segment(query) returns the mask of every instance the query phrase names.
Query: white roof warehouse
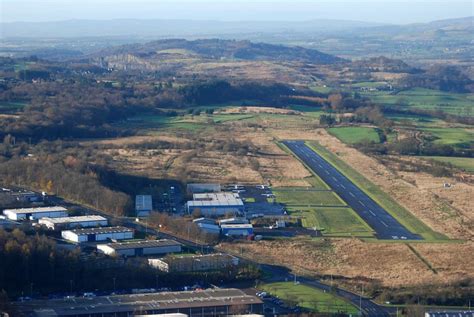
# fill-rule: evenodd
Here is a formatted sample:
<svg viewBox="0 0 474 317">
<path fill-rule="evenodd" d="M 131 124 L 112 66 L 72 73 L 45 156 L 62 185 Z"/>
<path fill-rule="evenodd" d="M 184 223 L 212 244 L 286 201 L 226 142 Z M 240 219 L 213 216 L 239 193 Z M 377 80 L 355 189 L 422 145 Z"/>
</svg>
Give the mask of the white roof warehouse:
<svg viewBox="0 0 474 317">
<path fill-rule="evenodd" d="M 141 256 L 163 254 L 181 252 L 182 248 L 182 244 L 173 240 L 164 239 L 160 240 L 144 240 L 125 242 L 117 243 L 101 244 L 97 245 L 97 250 L 107 255 L 135 256 Z"/>
<path fill-rule="evenodd" d="M 40 219 L 46 217 L 54 218 L 59 217 L 66 217 L 68 214 L 66 208 L 58 206 L 54 206 L 50 207 L 25 208 L 15 209 L 6 209 L 2 212 L 8 219 L 13 220 L 35 220 Z"/>
<path fill-rule="evenodd" d="M 129 228 L 117 226 L 117 227 L 86 228 L 80 229 L 66 230 L 61 232 L 61 236 L 65 239 L 74 242 L 79 243 L 86 242 L 105 241 L 109 239 L 114 240 L 118 240 L 133 239 L 134 235 L 134 230 Z"/>
<path fill-rule="evenodd" d="M 49 229 L 54 230 L 70 228 L 81 227 L 87 227 L 108 226 L 108 220 L 104 217 L 97 215 L 89 215 L 87 216 L 63 217 L 54 218 L 46 217 L 38 221 L 39 224 L 45 226 Z"/>
<path fill-rule="evenodd" d="M 198 211 L 205 216 L 222 216 L 228 214 L 242 214 L 244 211 L 244 204 L 237 194 L 225 192 L 215 193 L 193 194 L 193 201 L 188 201 L 186 205 L 187 212 L 191 214 Z"/>
</svg>

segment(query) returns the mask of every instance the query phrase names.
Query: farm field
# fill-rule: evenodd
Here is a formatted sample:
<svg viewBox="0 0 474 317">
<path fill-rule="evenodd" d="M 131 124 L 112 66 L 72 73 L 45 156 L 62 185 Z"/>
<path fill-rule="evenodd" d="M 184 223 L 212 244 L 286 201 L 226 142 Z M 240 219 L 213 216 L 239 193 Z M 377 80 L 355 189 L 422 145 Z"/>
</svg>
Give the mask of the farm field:
<svg viewBox="0 0 474 317">
<path fill-rule="evenodd" d="M 431 128 L 425 128 L 419 129 L 422 131 L 431 135 L 435 138 L 434 143 L 438 144 L 458 146 L 461 147 L 468 147 L 474 143 L 474 130 L 472 130 L 461 128 L 435 128 L 429 127 Z"/>
<path fill-rule="evenodd" d="M 429 160 L 433 160 L 445 163 L 449 163 L 455 167 L 459 168 L 471 173 L 474 173 L 474 158 L 454 157 L 432 156 L 425 156 L 422 158 Z"/>
<path fill-rule="evenodd" d="M 350 208 L 333 208 L 329 207 L 313 208 L 305 208 L 289 207 L 290 215 L 295 216 L 302 217 L 302 225 L 307 228 L 316 228 L 322 231 L 325 236 L 348 236 L 373 237 L 373 232 L 369 226 Z"/>
<path fill-rule="evenodd" d="M 329 128 L 328 132 L 336 137 L 343 142 L 347 144 L 354 144 L 366 141 L 380 143 L 380 138 L 375 128 L 367 127 L 336 127 L 334 128 Z"/>
<path fill-rule="evenodd" d="M 344 312 L 350 314 L 358 314 L 358 309 L 351 304 L 340 298 L 330 293 L 321 291 L 317 289 L 304 285 L 299 284 L 295 284 L 291 282 L 280 282 L 278 283 L 271 283 L 262 285 L 260 288 L 269 293 L 280 298 L 285 302 L 297 303 L 298 306 L 308 309 L 314 312 L 331 313 Z"/>
<path fill-rule="evenodd" d="M 382 190 L 356 171 L 343 161 L 316 142 L 309 142 L 310 147 L 334 166 L 370 197 L 386 210 L 397 220 L 409 230 L 413 233 L 421 235 L 425 240 L 431 240 L 446 239 L 445 236 L 432 230 L 398 203 Z"/>
<path fill-rule="evenodd" d="M 401 103 L 407 105 L 403 108 L 412 108 L 432 111 L 440 109 L 444 112 L 456 115 L 473 116 L 474 112 L 472 105 L 474 100 L 474 94 L 467 94 L 453 93 L 421 88 L 417 88 L 403 91 L 397 93 L 380 91 L 372 92 L 367 92 L 361 93 L 365 96 L 371 98 L 374 102 L 386 105 L 396 105 Z"/>
</svg>

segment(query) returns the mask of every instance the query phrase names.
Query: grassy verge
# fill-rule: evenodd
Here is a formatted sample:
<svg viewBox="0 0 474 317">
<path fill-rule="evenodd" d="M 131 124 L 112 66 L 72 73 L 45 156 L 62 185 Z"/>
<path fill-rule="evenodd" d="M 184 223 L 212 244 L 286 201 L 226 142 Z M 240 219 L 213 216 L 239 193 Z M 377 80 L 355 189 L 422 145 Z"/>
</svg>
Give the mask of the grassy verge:
<svg viewBox="0 0 474 317">
<path fill-rule="evenodd" d="M 373 237 L 373 230 L 361 219 L 359 215 L 350 208 L 303 208 L 289 207 L 288 209 L 292 216 L 298 216 L 302 217 L 302 226 L 309 228 L 316 228 L 322 231 L 325 236 L 350 237 L 348 236 L 367 237 Z"/>
<path fill-rule="evenodd" d="M 345 206 L 346 204 L 334 193 L 330 191 L 315 191 L 311 189 L 287 188 L 289 189 L 274 189 L 273 194 L 275 195 L 277 202 L 282 203 L 288 206 Z"/>
<path fill-rule="evenodd" d="M 421 235 L 425 240 L 443 240 L 448 239 L 445 235 L 435 232 L 412 214 L 379 188 L 379 187 L 372 183 L 335 155 L 319 144 L 315 142 L 312 142 L 307 144 L 315 151 L 334 166 L 343 174 L 347 177 L 370 197 L 386 210 L 396 219 L 409 230 L 414 233 Z"/>
<path fill-rule="evenodd" d="M 297 305 L 315 312 L 328 313 L 334 313 L 343 312 L 349 314 L 358 314 L 358 309 L 350 303 L 339 297 L 333 294 L 316 289 L 305 285 L 297 284 L 290 282 L 280 282 L 278 283 L 271 283 L 262 285 L 260 288 L 273 295 L 279 298 L 289 305 Z"/>
</svg>

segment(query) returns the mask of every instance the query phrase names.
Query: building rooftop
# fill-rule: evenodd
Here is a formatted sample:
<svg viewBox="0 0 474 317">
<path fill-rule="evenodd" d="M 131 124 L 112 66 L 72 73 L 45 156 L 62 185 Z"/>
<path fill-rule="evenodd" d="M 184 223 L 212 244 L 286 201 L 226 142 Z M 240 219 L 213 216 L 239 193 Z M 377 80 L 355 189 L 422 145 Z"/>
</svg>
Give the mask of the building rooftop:
<svg viewBox="0 0 474 317">
<path fill-rule="evenodd" d="M 177 261 L 193 259 L 191 260 L 210 259 L 226 258 L 231 259 L 236 258 L 233 256 L 228 254 L 220 253 L 211 253 L 213 254 L 193 255 L 171 255 L 164 258 L 156 259 L 149 259 L 149 262 L 155 261 L 159 260 L 164 262 L 169 263 Z"/>
<path fill-rule="evenodd" d="M 63 207 L 59 206 L 49 206 L 51 207 L 47 207 L 27 208 L 9 209 L 5 209 L 4 212 L 17 213 L 37 213 L 50 212 L 54 212 L 63 211 L 63 212 L 67 211 L 67 209 Z"/>
<path fill-rule="evenodd" d="M 202 217 L 201 218 L 197 218 L 193 220 L 193 223 L 200 224 L 208 224 L 215 225 L 216 223 L 217 222 L 213 219 Z"/>
<path fill-rule="evenodd" d="M 92 298 L 80 298 L 44 300 L 36 300 L 18 303 L 14 303 L 15 307 L 20 310 L 20 314 L 29 315 L 35 312 L 47 311 L 51 314 L 46 316 L 73 316 L 85 314 L 90 314 L 130 312 L 141 310 L 158 310 L 199 307 L 208 307 L 234 305 L 263 304 L 259 297 L 248 295 L 237 289 L 210 289 L 202 291 L 168 292 L 126 295 L 103 296 Z M 39 309 L 42 307 L 48 309 Z"/>
<path fill-rule="evenodd" d="M 72 232 L 78 235 L 100 234 L 113 233 L 132 232 L 135 230 L 126 227 L 120 226 L 117 226 L 113 227 L 107 227 L 87 228 L 74 229 L 72 230 L 66 230 Z"/>
<path fill-rule="evenodd" d="M 223 229 L 249 229 L 253 228 L 253 225 L 251 224 L 222 224 L 221 227 Z"/>
<path fill-rule="evenodd" d="M 246 218 L 238 217 L 234 217 L 230 218 L 222 219 L 218 220 L 219 224 L 248 224 L 249 222 Z"/>
<path fill-rule="evenodd" d="M 50 218 L 48 217 L 42 218 L 41 222 L 47 221 L 55 224 L 59 224 L 74 223 L 78 222 L 99 221 L 103 221 L 107 220 L 106 218 L 98 215 L 88 215 L 86 216 L 80 216 L 66 217 Z"/>
<path fill-rule="evenodd" d="M 137 195 L 135 201 L 135 209 L 139 211 L 142 210 L 152 210 L 152 196 L 150 195 Z"/>
<path fill-rule="evenodd" d="M 163 239 L 159 240 L 138 240 L 126 242 L 121 242 L 105 244 L 108 246 L 116 250 L 132 249 L 139 248 L 145 248 L 158 247 L 171 246 L 182 245 L 182 244 L 176 241 L 167 239 Z"/>
<path fill-rule="evenodd" d="M 193 194 L 193 200 L 188 202 L 188 206 L 243 206 L 243 201 L 240 199 L 238 194 L 226 192 L 220 193 L 207 193 Z"/>
</svg>

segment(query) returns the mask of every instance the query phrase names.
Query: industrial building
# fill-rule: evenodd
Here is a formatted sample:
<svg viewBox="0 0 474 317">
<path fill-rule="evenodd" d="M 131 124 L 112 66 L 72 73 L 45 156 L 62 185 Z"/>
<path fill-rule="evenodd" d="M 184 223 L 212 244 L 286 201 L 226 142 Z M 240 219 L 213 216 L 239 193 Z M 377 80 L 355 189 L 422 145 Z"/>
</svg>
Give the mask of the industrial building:
<svg viewBox="0 0 474 317">
<path fill-rule="evenodd" d="M 139 217 L 148 217 L 153 209 L 152 204 L 152 196 L 150 195 L 137 195 L 135 201 L 135 206 L 136 216 Z"/>
<path fill-rule="evenodd" d="M 240 217 L 234 217 L 232 218 L 227 218 L 218 220 L 219 225 L 228 224 L 248 224 L 249 222 L 246 218 Z"/>
<path fill-rule="evenodd" d="M 198 218 L 193 220 L 193 224 L 194 223 L 203 231 L 213 234 L 220 234 L 220 227 L 219 227 L 214 219 L 206 218 L 202 217 L 204 218 Z"/>
<path fill-rule="evenodd" d="M 229 214 L 235 215 L 239 215 L 244 213 L 244 202 L 240 199 L 238 194 L 234 193 L 224 192 L 219 193 L 209 193 L 193 194 L 193 200 L 186 203 L 186 209 L 189 214 L 194 214 L 192 213 L 198 212 L 202 215 L 208 217 L 216 217 L 223 216 Z"/>
<path fill-rule="evenodd" d="M 246 236 L 253 235 L 253 226 L 250 224 L 224 224 L 222 225 L 221 226 L 221 231 L 222 235 L 229 236 Z"/>
<path fill-rule="evenodd" d="M 205 183 L 192 183 L 187 185 L 187 191 L 189 194 L 204 193 L 216 193 L 221 192 L 221 185 L 219 184 Z"/>
<path fill-rule="evenodd" d="M 131 256 L 142 256 L 164 254 L 174 253 L 181 252 L 182 248 L 182 244 L 178 242 L 171 240 L 165 239 L 160 240 L 143 240 L 126 242 L 122 242 L 105 244 L 101 244 L 97 245 L 98 251 L 108 255 Z"/>
<path fill-rule="evenodd" d="M 65 239 L 74 242 L 78 243 L 87 242 L 104 241 L 109 240 L 120 240 L 133 239 L 134 235 L 134 230 L 124 227 L 116 226 L 118 227 L 110 227 L 88 228 L 79 229 L 67 230 L 61 232 L 61 236 Z"/>
<path fill-rule="evenodd" d="M 28 208 L 10 209 L 6 209 L 2 212 L 8 219 L 17 221 L 20 220 L 35 220 L 40 219 L 46 217 L 54 218 L 61 217 L 66 217 L 68 214 L 66 208 L 62 207 L 58 207 L 54 206 L 55 207 L 42 207 Z"/>
<path fill-rule="evenodd" d="M 246 294 L 242 291 L 237 289 L 208 289 L 199 291 L 170 292 L 124 295 L 100 296 L 89 298 L 69 298 L 38 300 L 13 303 L 14 308 L 18 310 L 18 316 L 24 316 L 41 317 L 45 316 L 52 317 L 66 317 L 70 316 L 79 317 L 130 316 L 140 315 L 159 314 L 182 313 L 193 317 L 222 316 L 236 314 L 263 313 L 263 301 L 255 296 Z"/>
<path fill-rule="evenodd" d="M 239 263 L 239 259 L 233 256 L 226 254 L 219 253 L 215 254 L 188 256 L 171 255 L 161 259 L 149 259 L 148 262 L 151 266 L 165 272 L 184 272 L 207 271 L 217 270 L 233 266 L 237 266 Z"/>
<path fill-rule="evenodd" d="M 51 230 L 57 230 L 74 228 L 83 227 L 89 227 L 108 226 L 108 220 L 104 217 L 97 215 L 88 215 L 86 216 L 62 217 L 54 218 L 46 217 L 39 220 L 38 224 L 46 227 Z"/>
</svg>

